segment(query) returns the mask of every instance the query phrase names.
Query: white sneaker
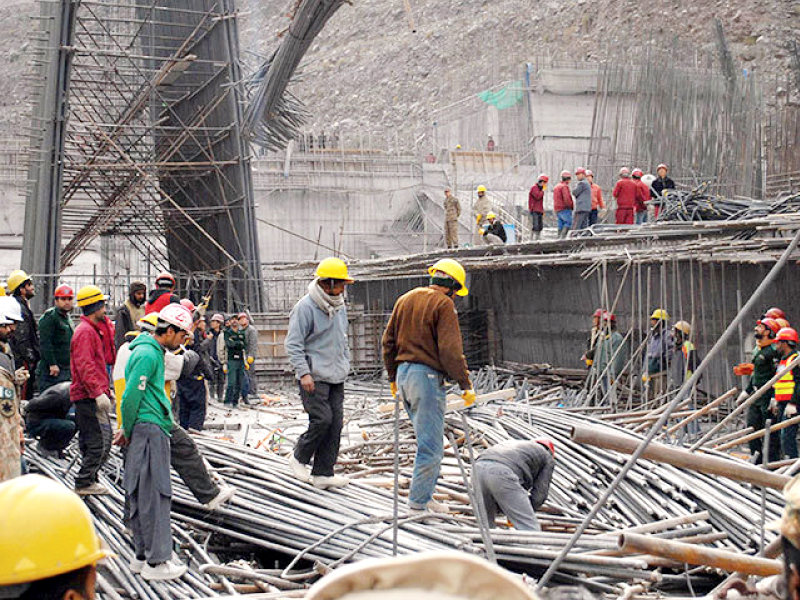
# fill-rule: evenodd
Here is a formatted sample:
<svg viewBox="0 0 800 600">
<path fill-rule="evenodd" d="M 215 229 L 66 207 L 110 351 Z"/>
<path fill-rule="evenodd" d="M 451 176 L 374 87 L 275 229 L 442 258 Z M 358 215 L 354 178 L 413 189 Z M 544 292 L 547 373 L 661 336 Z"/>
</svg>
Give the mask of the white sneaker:
<svg viewBox="0 0 800 600">
<path fill-rule="evenodd" d="M 287 461 L 294 476 L 298 479 L 305 482 L 310 482 L 311 478 L 310 470 L 309 466 L 301 463 L 299 461 L 292 453 Z"/>
<path fill-rule="evenodd" d="M 204 505 L 208 510 L 214 511 L 234 496 L 236 489 L 228 486 L 220 486 L 220 491 L 214 498 Z"/>
<path fill-rule="evenodd" d="M 450 512 L 447 506 L 441 503 L 434 500 L 430 500 L 424 508 L 413 508 L 409 507 L 409 513 L 412 515 L 417 515 L 427 513 L 447 514 Z"/>
<path fill-rule="evenodd" d="M 93 495 L 108 495 L 110 492 L 107 487 L 102 484 L 98 482 L 94 482 L 88 486 L 79 488 L 75 487 L 75 493 L 82 496 Z"/>
<path fill-rule="evenodd" d="M 137 574 L 141 574 L 145 566 L 145 560 L 140 560 L 134 557 L 129 564 L 129 568 L 132 573 Z"/>
<path fill-rule="evenodd" d="M 178 579 L 184 575 L 188 568 L 186 565 L 173 563 L 168 561 L 151 567 L 149 564 L 145 564 L 141 573 L 142 577 L 146 580 L 157 580 L 161 581 Z"/>
<path fill-rule="evenodd" d="M 332 475 L 334 476 L 312 476 L 312 482 L 314 487 L 321 489 L 339 488 L 347 486 L 350 482 L 349 478 L 342 476 Z"/>
</svg>

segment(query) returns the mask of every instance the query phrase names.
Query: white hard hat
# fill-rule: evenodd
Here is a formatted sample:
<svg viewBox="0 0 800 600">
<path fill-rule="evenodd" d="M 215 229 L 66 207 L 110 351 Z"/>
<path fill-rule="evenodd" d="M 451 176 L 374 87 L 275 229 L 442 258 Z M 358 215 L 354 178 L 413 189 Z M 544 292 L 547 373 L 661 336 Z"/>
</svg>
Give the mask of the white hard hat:
<svg viewBox="0 0 800 600">
<path fill-rule="evenodd" d="M 14 297 L 4 296 L 0 298 L 0 314 L 12 321 L 21 322 L 23 319 L 19 302 Z"/>
<path fill-rule="evenodd" d="M 177 303 L 166 305 L 159 313 L 159 320 L 179 328 L 190 334 L 193 323 L 192 315 L 187 308 L 182 305 Z"/>
</svg>

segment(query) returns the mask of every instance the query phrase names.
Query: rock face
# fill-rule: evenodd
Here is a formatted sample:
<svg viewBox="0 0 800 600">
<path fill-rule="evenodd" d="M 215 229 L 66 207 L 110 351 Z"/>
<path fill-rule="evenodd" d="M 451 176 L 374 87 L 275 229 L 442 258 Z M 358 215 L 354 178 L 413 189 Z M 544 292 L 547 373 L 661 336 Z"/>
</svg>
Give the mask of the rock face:
<svg viewBox="0 0 800 600">
<path fill-rule="evenodd" d="M 790 41 L 800 38 L 800 3 L 783 0 L 666 0 L 654 3 L 624 0 L 408 0 L 412 13 L 406 12 L 404 0 L 354 0 L 335 15 L 318 38 L 304 64 L 302 79 L 291 88 L 307 105 L 314 116 L 308 128 L 320 130 L 344 123 L 365 136 L 375 136 L 410 150 L 431 117 L 431 112 L 503 81 L 519 78 L 523 62 L 552 57 L 571 61 L 615 55 L 616 49 L 650 45 L 668 46 L 673 39 L 704 52 L 714 50 L 713 18 L 721 18 L 734 57 L 740 67 L 760 75 L 769 90 L 788 88 L 793 99 L 798 92 L 788 79 L 791 67 Z M 25 137 L 29 122 L 24 116 L 29 96 L 29 34 L 37 23 L 29 17 L 39 12 L 35 0 L 3 0 L 0 9 L 0 137 Z M 274 51 L 297 0 L 239 0 L 242 58 L 253 65 Z"/>
</svg>

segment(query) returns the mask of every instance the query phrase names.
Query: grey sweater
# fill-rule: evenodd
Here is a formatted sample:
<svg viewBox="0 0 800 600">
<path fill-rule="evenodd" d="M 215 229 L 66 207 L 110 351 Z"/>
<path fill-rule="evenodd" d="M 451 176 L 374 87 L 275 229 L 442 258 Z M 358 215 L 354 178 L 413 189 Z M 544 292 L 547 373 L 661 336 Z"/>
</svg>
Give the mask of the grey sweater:
<svg viewBox="0 0 800 600">
<path fill-rule="evenodd" d="M 587 180 L 583 179 L 577 183 L 573 191 L 573 196 L 575 197 L 574 210 L 578 212 L 587 212 L 591 211 L 591 187 Z"/>
<path fill-rule="evenodd" d="M 477 462 L 493 461 L 507 466 L 518 476 L 521 486 L 529 492 L 531 505 L 537 510 L 542 506 L 547 497 L 554 468 L 554 457 L 544 445 L 533 441 L 505 441 L 491 447 L 480 455 Z"/>
<path fill-rule="evenodd" d="M 350 354 L 348 342 L 348 321 L 346 307 L 336 311 L 332 317 L 321 310 L 310 296 L 306 295 L 295 305 L 290 314 L 289 329 L 285 342 L 285 348 L 298 380 L 310 373 L 315 380 L 333 384 L 344 383 L 350 369 Z"/>
</svg>

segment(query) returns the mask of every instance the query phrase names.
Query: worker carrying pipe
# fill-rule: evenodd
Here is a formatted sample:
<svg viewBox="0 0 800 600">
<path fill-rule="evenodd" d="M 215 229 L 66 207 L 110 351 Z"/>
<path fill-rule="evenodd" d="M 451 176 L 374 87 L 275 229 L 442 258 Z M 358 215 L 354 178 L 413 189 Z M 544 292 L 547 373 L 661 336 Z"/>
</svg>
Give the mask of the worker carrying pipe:
<svg viewBox="0 0 800 600">
<path fill-rule="evenodd" d="M 443 456 L 444 415 L 446 406 L 445 380 L 457 381 L 463 391 L 462 397 L 467 407 L 472 405 L 476 398 L 469 376 L 453 295 L 467 296 L 466 273 L 462 265 L 453 259 L 442 259 L 429 268 L 430 286 L 416 288 L 400 297 L 396 303 L 382 338 L 383 358 L 393 396 L 401 400 L 412 422 L 418 445 L 409 496 L 410 512 L 448 512 L 445 506 L 433 500 L 433 494 L 437 481 Z"/>
<path fill-rule="evenodd" d="M 497 513 L 501 512 L 506 515 L 510 524 L 517 529 L 528 531 L 541 531 L 534 511 L 540 509 L 548 495 L 555 463 L 555 450 L 553 442 L 545 437 L 531 441 L 523 441 L 511 440 L 499 443 L 482 453 L 475 463 L 474 476 L 483 501 L 481 507 L 475 510 L 483 510 L 482 521 L 492 528 L 496 526 Z"/>
</svg>

